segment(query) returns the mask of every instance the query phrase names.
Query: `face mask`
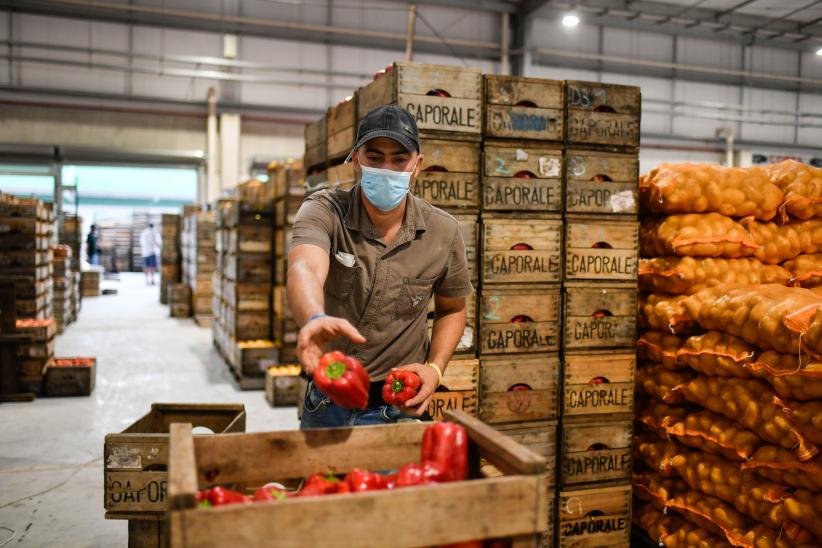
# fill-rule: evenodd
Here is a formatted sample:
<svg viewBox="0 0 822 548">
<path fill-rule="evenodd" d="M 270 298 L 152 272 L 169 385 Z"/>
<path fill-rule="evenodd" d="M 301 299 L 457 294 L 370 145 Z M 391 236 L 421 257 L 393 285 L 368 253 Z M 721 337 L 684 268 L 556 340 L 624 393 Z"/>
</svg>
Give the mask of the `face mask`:
<svg viewBox="0 0 822 548">
<path fill-rule="evenodd" d="M 402 201 L 408 192 L 410 180 L 413 170 L 406 172 L 401 172 L 385 169 L 381 169 L 361 166 L 362 174 L 360 184 L 367 199 L 378 209 L 383 212 L 393 211 Z"/>
</svg>

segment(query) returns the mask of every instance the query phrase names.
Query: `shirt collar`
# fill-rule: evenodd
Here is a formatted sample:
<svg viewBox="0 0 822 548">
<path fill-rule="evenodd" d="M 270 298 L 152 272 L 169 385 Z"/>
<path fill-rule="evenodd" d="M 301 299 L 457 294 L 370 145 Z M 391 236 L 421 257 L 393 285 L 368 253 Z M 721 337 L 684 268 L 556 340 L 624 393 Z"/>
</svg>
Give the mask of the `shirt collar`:
<svg viewBox="0 0 822 548">
<path fill-rule="evenodd" d="M 344 219 L 344 223 L 347 228 L 364 232 L 374 239 L 381 240 L 366 212 L 359 183 L 350 190 L 349 207 Z M 413 239 L 417 231 L 426 231 L 427 229 L 419 202 L 420 199 L 409 193 L 407 198 L 405 214 L 400 231 L 405 232 Z"/>
</svg>

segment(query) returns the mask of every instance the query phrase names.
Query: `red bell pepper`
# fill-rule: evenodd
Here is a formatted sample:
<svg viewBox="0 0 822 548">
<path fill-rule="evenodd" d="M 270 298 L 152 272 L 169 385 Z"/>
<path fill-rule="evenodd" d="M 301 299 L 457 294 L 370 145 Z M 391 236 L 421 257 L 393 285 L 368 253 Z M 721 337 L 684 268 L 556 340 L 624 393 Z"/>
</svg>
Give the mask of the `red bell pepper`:
<svg viewBox="0 0 822 548">
<path fill-rule="evenodd" d="M 208 496 L 209 490 L 208 489 L 204 490 L 199 490 L 196 499 L 199 507 L 210 507 L 211 503 L 208 500 Z"/>
<path fill-rule="evenodd" d="M 467 476 L 468 448 L 467 441 L 467 434 L 462 426 L 454 423 L 444 422 L 438 422 L 428 427 L 424 433 L 422 448 L 421 461 L 431 463 L 442 472 L 434 480 L 442 482 L 466 480 Z"/>
<path fill-rule="evenodd" d="M 252 502 L 249 498 L 243 494 L 236 491 L 217 486 L 209 490 L 207 497 L 208 502 L 213 506 L 219 506 L 232 504 Z"/>
<path fill-rule="evenodd" d="M 253 499 L 254 502 L 262 502 L 283 500 L 287 497 L 287 493 L 278 486 L 273 484 L 266 484 L 255 492 Z"/>
<path fill-rule="evenodd" d="M 385 477 L 378 473 L 370 472 L 355 468 L 346 477 L 346 482 L 351 492 L 360 492 L 382 490 L 386 488 Z"/>
<path fill-rule="evenodd" d="M 361 362 L 355 358 L 338 351 L 333 351 L 325 354 L 320 358 L 318 366 L 313 376 L 313 380 L 317 387 L 329 397 L 333 402 L 341 407 L 348 409 L 354 408 L 365 409 L 368 402 L 370 380 Z"/>
<path fill-rule="evenodd" d="M 307 478 L 302 488 L 296 496 L 314 496 L 332 494 L 342 492 L 347 492 L 347 486 L 345 488 L 341 488 L 341 483 L 339 479 L 332 475 L 319 474 L 315 474 Z M 345 491 L 340 490 L 345 489 Z"/>
<path fill-rule="evenodd" d="M 421 386 L 421 379 L 414 371 L 399 370 L 397 371 L 392 371 L 386 379 L 382 389 L 382 398 L 387 405 L 400 406 L 413 397 L 418 393 Z"/>
<path fill-rule="evenodd" d="M 418 485 L 422 485 L 436 482 L 436 479 L 442 475 L 442 471 L 438 466 L 431 462 L 423 462 L 422 464 L 414 463 L 407 464 L 400 468 L 397 474 L 396 480 L 394 485 L 398 488 Z"/>
</svg>

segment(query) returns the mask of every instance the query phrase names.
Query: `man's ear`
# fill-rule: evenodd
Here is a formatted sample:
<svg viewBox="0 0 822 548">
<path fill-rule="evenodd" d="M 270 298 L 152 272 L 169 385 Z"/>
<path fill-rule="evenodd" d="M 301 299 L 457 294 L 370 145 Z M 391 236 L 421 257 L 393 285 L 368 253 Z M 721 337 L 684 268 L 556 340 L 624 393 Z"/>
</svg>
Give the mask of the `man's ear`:
<svg viewBox="0 0 822 548">
<path fill-rule="evenodd" d="M 420 173 L 423 168 L 424 164 L 424 156 L 422 153 L 418 153 L 417 161 L 415 169 L 413 174 L 415 178 Z"/>
</svg>

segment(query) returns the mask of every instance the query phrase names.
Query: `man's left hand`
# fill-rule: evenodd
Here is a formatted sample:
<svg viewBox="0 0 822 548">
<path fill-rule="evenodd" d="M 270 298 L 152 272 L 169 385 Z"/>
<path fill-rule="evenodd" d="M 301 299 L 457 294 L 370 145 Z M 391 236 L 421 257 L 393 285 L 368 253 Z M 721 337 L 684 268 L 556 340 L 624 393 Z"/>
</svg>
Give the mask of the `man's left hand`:
<svg viewBox="0 0 822 548">
<path fill-rule="evenodd" d="M 398 408 L 405 414 L 417 417 L 421 416 L 425 413 L 439 382 L 439 377 L 436 371 L 430 366 L 418 363 L 414 363 L 394 368 L 396 370 L 405 370 L 415 372 L 420 378 L 422 383 L 417 395 L 405 402 L 403 406 Z"/>
</svg>

